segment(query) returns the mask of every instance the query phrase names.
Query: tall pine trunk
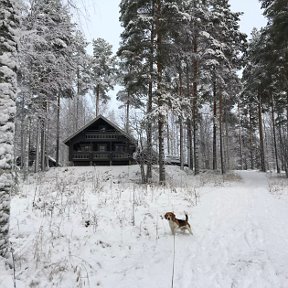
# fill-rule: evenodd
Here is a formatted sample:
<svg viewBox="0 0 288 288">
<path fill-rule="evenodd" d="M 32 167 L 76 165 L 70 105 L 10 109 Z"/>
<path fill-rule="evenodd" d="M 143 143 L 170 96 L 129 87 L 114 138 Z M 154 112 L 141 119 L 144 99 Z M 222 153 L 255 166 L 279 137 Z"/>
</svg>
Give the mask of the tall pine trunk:
<svg viewBox="0 0 288 288">
<path fill-rule="evenodd" d="M 167 138 L 167 151 L 168 155 L 174 154 L 172 153 L 171 154 L 171 145 L 172 147 L 173 148 L 173 145 L 170 140 L 171 140 L 170 130 L 169 123 L 169 115 L 167 115 L 167 121 L 166 125 L 167 129 L 166 127 L 167 134 L 166 132 Z M 172 152 L 174 150 L 172 148 Z"/>
<path fill-rule="evenodd" d="M 179 120 L 179 125 L 180 149 L 180 169 L 183 170 L 184 170 L 184 134 L 183 123 L 183 119 L 182 115 L 180 115 Z M 181 68 L 180 66 L 179 79 L 179 96 L 182 101 L 183 93 L 182 73 Z"/>
<path fill-rule="evenodd" d="M 219 98 L 219 131 L 220 149 L 220 156 L 221 170 L 221 174 L 225 174 L 224 154 L 223 151 L 223 97 L 222 92 L 220 89 Z"/>
<path fill-rule="evenodd" d="M 26 154 L 25 153 L 25 115 L 24 115 L 25 99 L 24 101 L 25 98 L 23 93 L 21 96 L 21 115 L 20 120 L 21 118 L 20 129 L 20 143 L 21 155 L 20 168 L 23 170 L 25 163 Z"/>
<path fill-rule="evenodd" d="M 129 121 L 130 117 L 130 94 L 129 91 L 127 96 L 128 98 L 126 104 L 126 117 L 125 130 L 128 135 L 130 127 Z"/>
<path fill-rule="evenodd" d="M 46 144 L 46 133 L 47 125 L 46 121 L 47 115 L 47 104 L 46 100 L 44 100 L 43 109 L 42 113 L 43 113 L 40 118 L 40 159 L 40 163 L 41 171 L 45 171 L 47 166 L 46 155 L 47 157 Z"/>
<path fill-rule="evenodd" d="M 188 120 L 187 118 L 187 135 L 188 161 L 189 169 L 192 170 L 193 170 L 194 167 L 193 162 L 193 146 L 192 127 L 192 121 L 190 117 Z M 193 104 L 192 98 L 190 94 L 190 76 L 188 63 L 186 63 L 186 82 L 187 98 L 190 98 L 190 103 L 191 113 Z"/>
<path fill-rule="evenodd" d="M 96 105 L 95 110 L 96 118 L 99 114 L 100 108 L 100 86 L 101 85 L 97 84 L 96 89 Z"/>
<path fill-rule="evenodd" d="M 60 163 L 59 157 L 60 147 L 60 99 L 61 101 L 60 93 L 58 93 L 57 98 L 57 115 L 56 132 L 56 166 L 58 167 Z"/>
<path fill-rule="evenodd" d="M 165 118 L 162 111 L 161 112 L 164 102 L 163 104 L 162 77 L 162 66 L 160 57 L 161 51 L 162 39 L 160 29 L 161 2 L 160 0 L 157 0 L 157 19 L 156 23 L 157 45 L 157 89 L 158 107 L 159 111 L 158 118 L 158 132 L 159 154 L 159 183 L 163 185 L 165 184 L 165 174 L 164 153 L 164 132 Z"/>
<path fill-rule="evenodd" d="M 40 162 L 40 130 L 41 124 L 40 119 L 37 119 L 36 141 L 36 155 L 35 162 L 34 171 L 36 174 L 39 170 Z"/>
<path fill-rule="evenodd" d="M 77 131 L 79 127 L 78 123 L 79 121 L 80 116 L 79 113 L 79 105 L 80 89 L 80 75 L 79 66 L 77 69 L 77 74 L 76 72 L 77 78 L 77 94 L 75 95 L 76 105 L 76 114 L 75 112 L 76 117 L 74 117 L 75 127 L 74 131 Z"/>
<path fill-rule="evenodd" d="M 149 76 L 148 91 L 147 112 L 148 117 L 147 130 L 147 170 L 146 174 L 147 180 L 147 184 L 152 178 L 152 121 L 151 116 L 153 100 L 153 86 L 154 62 L 153 58 L 154 52 L 154 46 L 155 28 L 154 21 L 152 21 L 150 40 L 150 50 L 149 71 Z M 152 0 L 152 17 L 155 17 L 155 2 L 156 1 Z"/>
<path fill-rule="evenodd" d="M 279 134 L 280 142 L 281 152 L 282 166 L 286 174 L 287 179 L 288 177 L 288 169 L 287 160 L 288 150 L 285 137 L 283 134 L 286 134 L 282 132 L 282 127 L 280 124 L 279 130 Z"/>
<path fill-rule="evenodd" d="M 213 170 L 217 170 L 217 123 L 216 125 L 217 121 L 217 87 L 215 71 L 214 70 L 213 85 Z"/>
<path fill-rule="evenodd" d="M 193 64 L 193 82 L 192 95 L 193 99 L 192 108 L 193 128 L 193 135 L 194 161 L 194 175 L 200 174 L 199 173 L 199 158 L 198 151 L 199 153 L 198 128 L 198 66 L 199 64 L 197 59 L 194 59 Z M 193 48 L 193 53 L 197 54 L 198 50 L 197 39 L 194 39 Z"/>
<path fill-rule="evenodd" d="M 159 184 L 164 185 L 166 180 L 165 177 L 164 150 L 164 136 L 165 118 L 162 109 L 164 105 L 163 97 L 162 84 L 162 70 L 161 55 L 162 37 L 160 29 L 161 4 L 161 0 L 157 0 L 156 24 L 156 29 L 157 63 L 157 91 L 158 107 L 159 111 L 158 116 L 158 132 L 159 154 Z"/>
<path fill-rule="evenodd" d="M 260 165 L 261 165 L 260 169 L 262 172 L 266 172 L 265 160 L 264 141 L 263 121 L 262 116 L 262 99 L 260 91 L 258 91 L 258 120 L 259 132 L 260 150 Z"/>
<path fill-rule="evenodd" d="M 240 117 L 239 126 L 239 153 L 240 165 L 242 171 L 243 169 L 243 147 L 242 130 L 242 123 L 240 111 L 239 104 L 238 102 L 238 117 Z"/>
<path fill-rule="evenodd" d="M 272 96 L 271 114 L 272 120 L 273 137 L 274 149 L 276 165 L 276 169 L 278 174 L 280 174 L 280 170 L 278 156 L 277 141 L 276 137 L 276 133 L 275 116 L 275 109 L 274 105 L 275 105 L 274 101 L 274 97 Z"/>
<path fill-rule="evenodd" d="M 226 102 L 225 100 L 224 109 L 224 117 L 223 121 L 225 124 L 225 137 L 224 135 L 225 143 L 225 154 L 224 152 L 225 158 L 225 169 L 226 171 L 230 169 L 230 153 L 229 149 L 230 145 L 229 140 L 229 130 L 227 116 L 227 109 L 225 109 L 226 107 Z"/>
<path fill-rule="evenodd" d="M 288 88 L 286 91 L 286 144 L 284 150 L 284 158 L 285 168 L 286 176 L 288 179 L 288 149 L 287 145 L 288 139 Z"/>
<path fill-rule="evenodd" d="M 250 167 L 253 171 L 254 167 L 254 150 L 253 145 L 254 147 L 253 140 L 253 126 L 252 119 L 251 106 L 249 109 L 249 149 L 250 163 Z"/>
</svg>

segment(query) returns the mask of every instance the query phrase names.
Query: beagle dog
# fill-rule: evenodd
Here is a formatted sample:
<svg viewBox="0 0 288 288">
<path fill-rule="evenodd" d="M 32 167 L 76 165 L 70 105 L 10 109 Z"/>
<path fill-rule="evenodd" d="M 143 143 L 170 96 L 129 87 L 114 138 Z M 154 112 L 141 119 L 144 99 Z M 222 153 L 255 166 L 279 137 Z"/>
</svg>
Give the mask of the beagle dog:
<svg viewBox="0 0 288 288">
<path fill-rule="evenodd" d="M 185 220 L 179 219 L 177 219 L 175 214 L 172 212 L 167 212 L 164 216 L 165 219 L 169 221 L 169 224 L 172 234 L 175 235 L 176 230 L 181 230 L 179 231 L 185 232 L 187 229 L 189 233 L 193 235 L 190 224 L 188 222 L 188 216 L 186 212 L 185 213 Z"/>
</svg>

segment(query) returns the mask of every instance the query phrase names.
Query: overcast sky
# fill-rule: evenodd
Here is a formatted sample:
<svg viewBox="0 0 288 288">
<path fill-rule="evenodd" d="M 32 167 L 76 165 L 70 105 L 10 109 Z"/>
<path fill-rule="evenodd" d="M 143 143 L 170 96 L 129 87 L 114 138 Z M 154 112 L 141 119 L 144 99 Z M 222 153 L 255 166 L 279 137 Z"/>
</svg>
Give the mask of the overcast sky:
<svg viewBox="0 0 288 288">
<path fill-rule="evenodd" d="M 81 21 L 81 26 L 85 34 L 88 41 L 90 42 L 94 39 L 99 37 L 103 38 L 111 44 L 113 45 L 114 52 L 116 52 L 119 44 L 120 36 L 122 29 L 119 22 L 119 6 L 120 0 L 78 0 L 83 11 L 83 7 L 82 3 L 85 2 L 85 7 L 86 11 L 81 13 L 80 17 Z M 262 16 L 262 12 L 258 0 L 230 0 L 231 7 L 232 11 L 245 13 L 241 17 L 240 30 L 249 36 L 253 27 L 259 28 L 266 25 L 266 19 Z"/>
</svg>

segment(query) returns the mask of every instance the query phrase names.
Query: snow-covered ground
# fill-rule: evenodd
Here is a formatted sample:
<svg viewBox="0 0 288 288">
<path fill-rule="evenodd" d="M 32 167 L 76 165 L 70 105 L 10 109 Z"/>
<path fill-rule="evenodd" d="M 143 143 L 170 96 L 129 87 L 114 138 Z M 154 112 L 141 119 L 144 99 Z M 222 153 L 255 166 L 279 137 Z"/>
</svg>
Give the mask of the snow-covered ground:
<svg viewBox="0 0 288 288">
<path fill-rule="evenodd" d="M 286 178 L 254 171 L 233 172 L 224 177 L 207 172 L 196 177 L 171 166 L 167 166 L 167 176 L 169 184 L 165 187 L 160 187 L 154 184 L 148 186 L 139 184 L 140 175 L 137 166 L 121 167 L 75 167 L 53 169 L 48 172 L 31 175 L 24 183 L 20 183 L 20 191 L 12 198 L 10 231 L 12 244 L 17 288 L 40 287 L 46 288 L 53 287 L 70 288 L 75 287 L 138 288 L 189 288 L 229 288 L 283 288 L 288 287 L 288 183 Z M 171 233 L 168 223 L 162 216 L 168 211 L 174 211 L 179 218 L 184 218 L 184 210 L 188 213 L 194 235 L 179 233 L 174 237 Z M 13 288 L 13 270 L 6 271 L 0 260 L 0 288 Z"/>
</svg>

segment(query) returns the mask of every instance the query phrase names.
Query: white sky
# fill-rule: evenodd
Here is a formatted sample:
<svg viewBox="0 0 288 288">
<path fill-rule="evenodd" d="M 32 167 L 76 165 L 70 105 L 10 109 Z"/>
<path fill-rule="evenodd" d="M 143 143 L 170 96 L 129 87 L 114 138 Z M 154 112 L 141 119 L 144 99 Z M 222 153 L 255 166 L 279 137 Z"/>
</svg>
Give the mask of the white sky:
<svg viewBox="0 0 288 288">
<path fill-rule="evenodd" d="M 240 26 L 240 30 L 245 33 L 249 36 L 253 28 L 260 28 L 266 26 L 266 22 L 267 22 L 265 18 L 262 14 L 262 12 L 260 4 L 258 0 L 230 0 L 231 7 L 232 11 L 237 12 L 244 12 L 244 13 L 241 17 Z"/>
<path fill-rule="evenodd" d="M 120 0 L 77 0 L 80 5 L 81 10 L 85 6 L 86 11 L 81 13 L 80 17 L 81 19 L 81 26 L 85 34 L 88 41 L 90 42 L 94 39 L 100 37 L 104 39 L 113 45 L 113 51 L 116 52 L 120 41 L 120 34 L 122 30 L 119 21 L 119 6 Z M 266 21 L 262 14 L 259 1 L 257 0 L 230 0 L 231 7 L 232 11 L 245 13 L 241 17 L 240 30 L 249 36 L 253 27 L 259 28 L 266 25 Z"/>
</svg>

